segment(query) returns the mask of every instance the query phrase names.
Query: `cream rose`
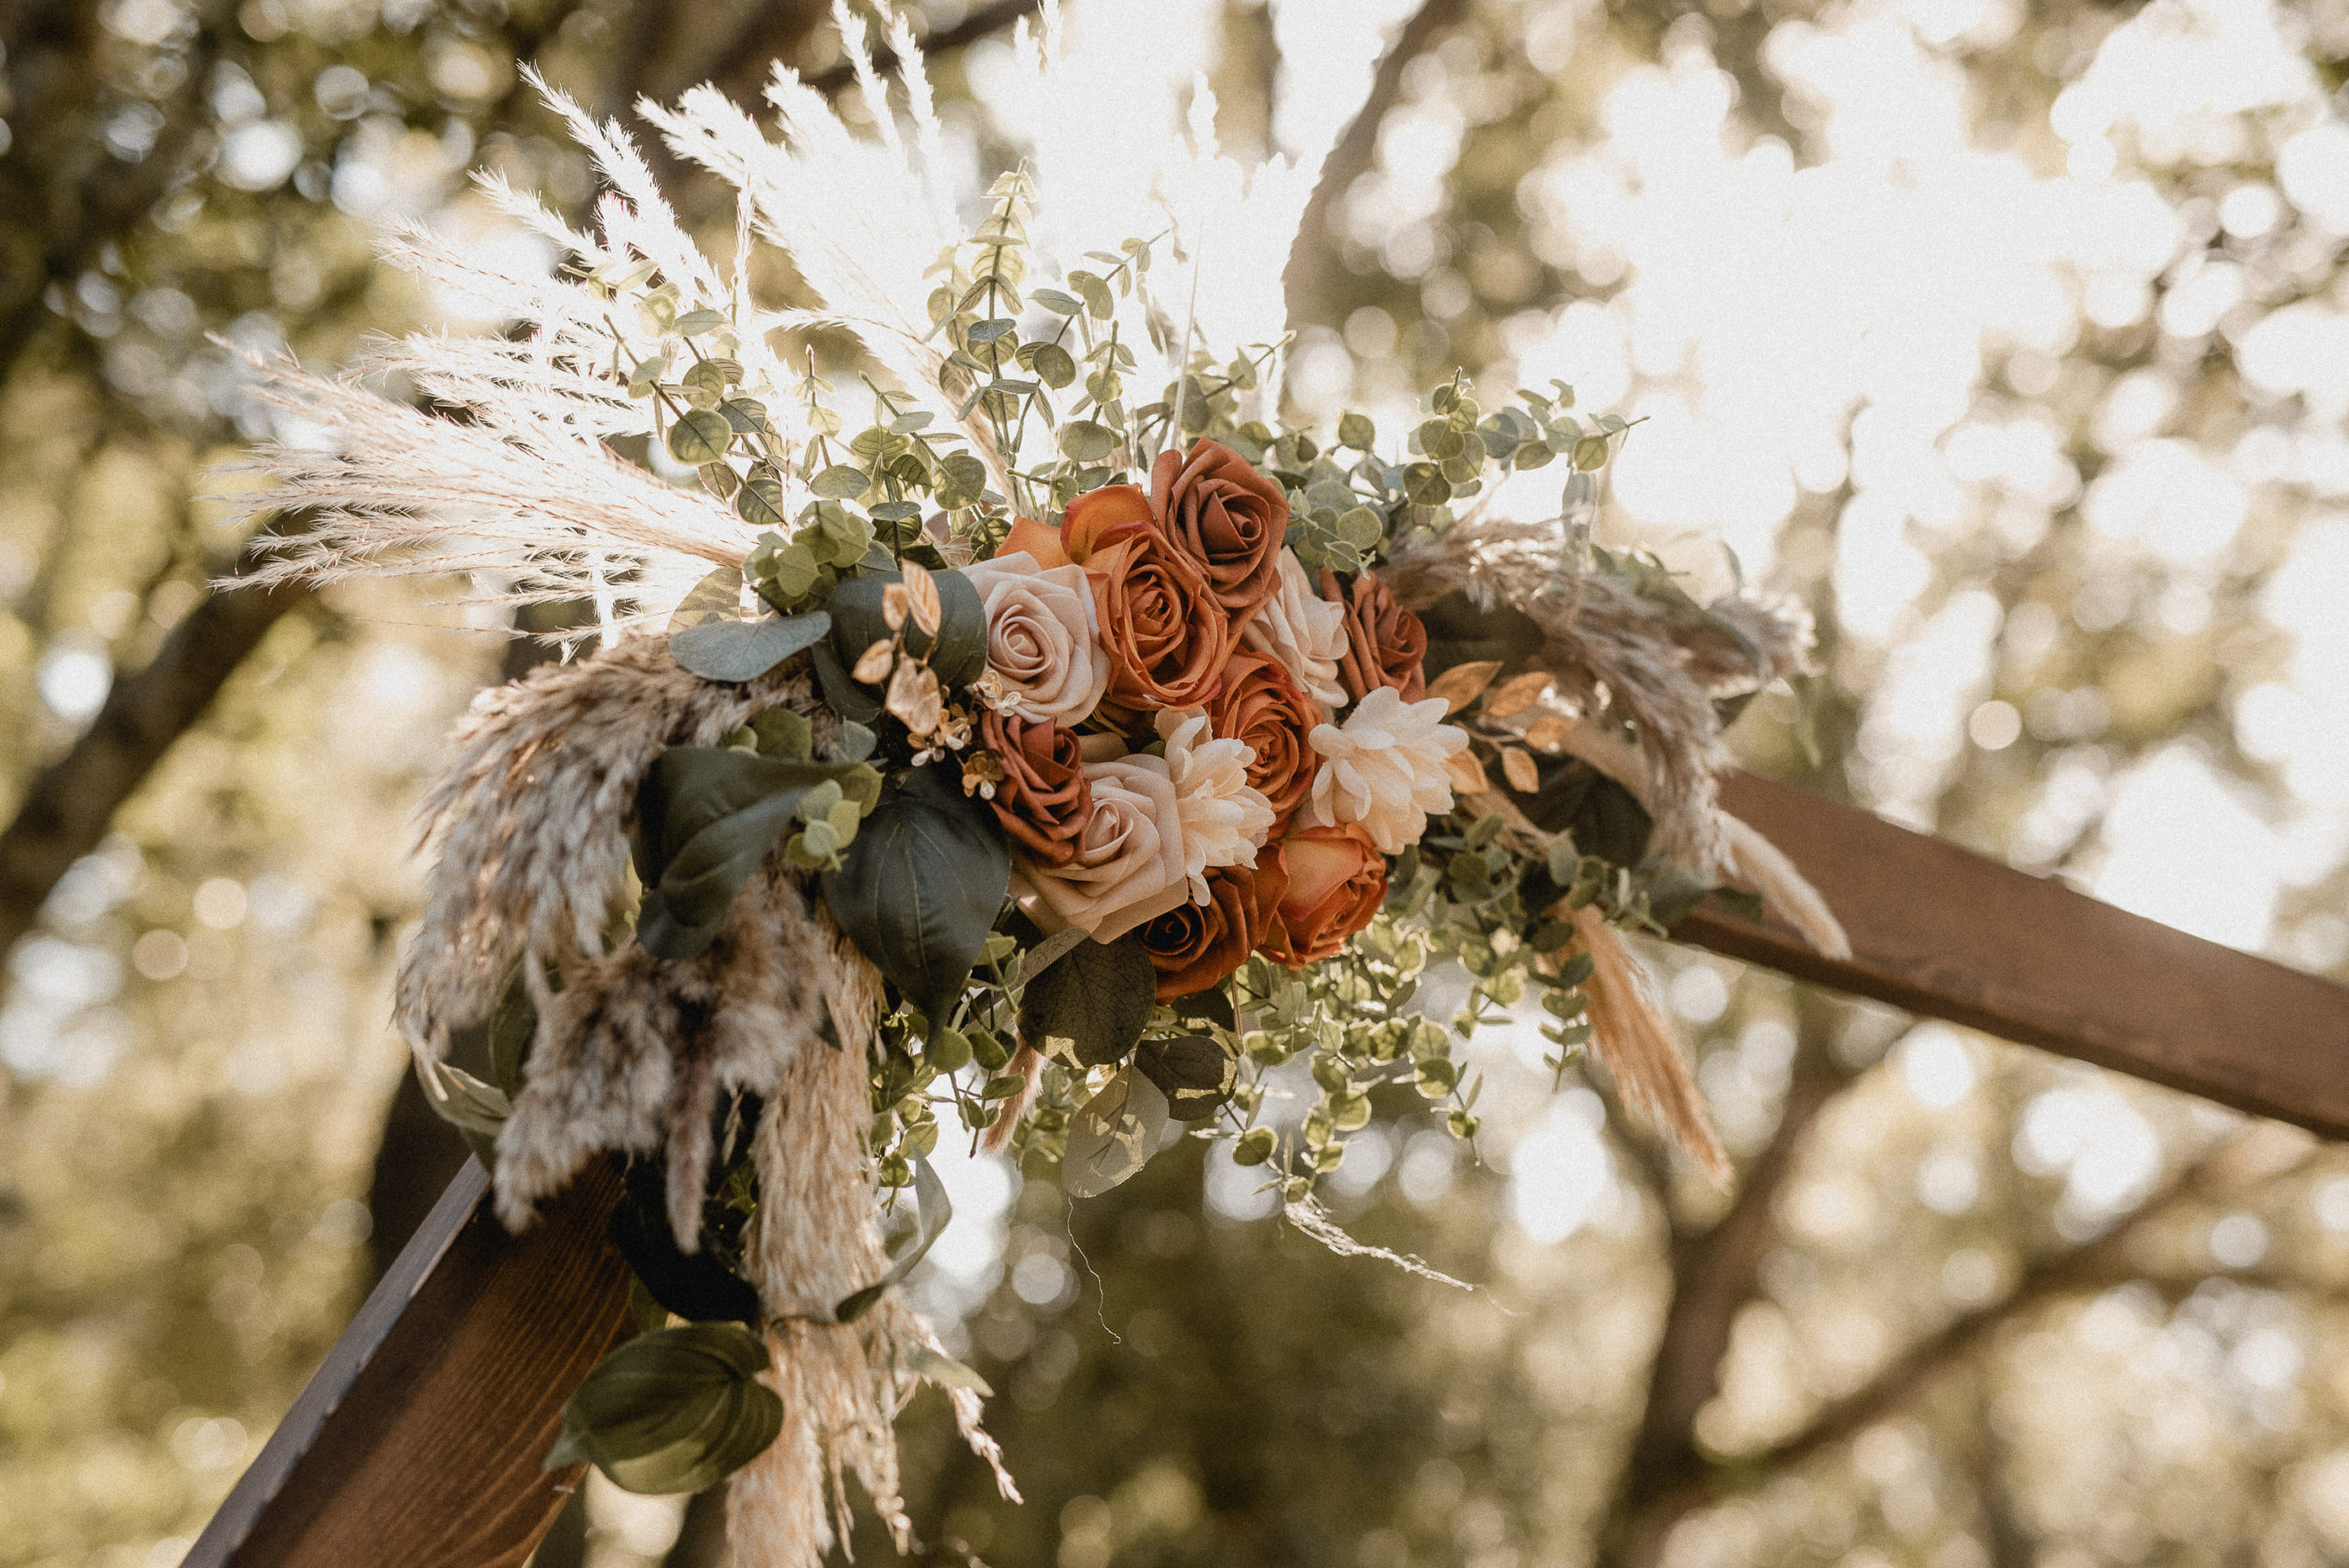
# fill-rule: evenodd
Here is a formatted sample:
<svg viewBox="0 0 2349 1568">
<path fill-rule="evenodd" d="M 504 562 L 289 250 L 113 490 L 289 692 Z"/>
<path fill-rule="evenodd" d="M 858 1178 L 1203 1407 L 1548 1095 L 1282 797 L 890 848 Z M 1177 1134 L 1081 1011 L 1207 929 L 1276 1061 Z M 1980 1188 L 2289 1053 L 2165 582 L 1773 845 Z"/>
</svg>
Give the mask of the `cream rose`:
<svg viewBox="0 0 2349 1568">
<path fill-rule="evenodd" d="M 1097 707 L 1110 678 L 1108 657 L 1100 640 L 1093 595 L 1084 568 L 1073 564 L 1046 569 L 1025 552 L 1014 552 L 961 569 L 978 590 L 987 621 L 987 664 L 1000 686 L 1002 710 L 1029 722 L 1051 721 L 1073 728 Z"/>
<path fill-rule="evenodd" d="M 1254 759 L 1253 749 L 1237 740 L 1214 738 L 1208 717 L 1196 708 L 1162 711 L 1156 717 L 1157 731 L 1165 742 L 1163 760 L 1138 756 L 1133 762 L 1163 769 L 1174 787 L 1183 833 L 1186 881 L 1192 904 L 1206 906 L 1211 899 L 1206 871 L 1220 867 L 1250 864 L 1275 822 L 1275 813 L 1266 797 L 1248 783 L 1248 768 Z"/>
<path fill-rule="evenodd" d="M 1015 852 L 1012 884 L 1021 910 L 1047 932 L 1074 927 L 1105 943 L 1185 902 L 1189 890 L 1179 799 L 1165 762 L 1146 757 L 1100 762 L 1085 768 L 1094 809 L 1077 838 L 1075 853 L 1067 864 L 1052 868 Z"/>
<path fill-rule="evenodd" d="M 1315 776 L 1311 795 L 1299 816 L 1316 825 L 1360 824 L 1381 854 L 1394 855 L 1423 836 L 1429 813 L 1448 812 L 1453 805 L 1447 761 L 1470 742 L 1466 731 L 1442 723 L 1448 705 L 1439 697 L 1407 703 L 1393 687 L 1376 686 L 1361 700 L 1343 726 L 1318 725 L 1308 737 L 1311 747 L 1327 760 Z"/>
<path fill-rule="evenodd" d="M 1280 553 L 1276 590 L 1241 633 L 1244 647 L 1270 656 L 1288 673 L 1301 691 L 1332 712 L 1344 708 L 1349 699 L 1339 672 L 1348 648 L 1345 606 L 1323 598 L 1292 550 Z"/>
</svg>

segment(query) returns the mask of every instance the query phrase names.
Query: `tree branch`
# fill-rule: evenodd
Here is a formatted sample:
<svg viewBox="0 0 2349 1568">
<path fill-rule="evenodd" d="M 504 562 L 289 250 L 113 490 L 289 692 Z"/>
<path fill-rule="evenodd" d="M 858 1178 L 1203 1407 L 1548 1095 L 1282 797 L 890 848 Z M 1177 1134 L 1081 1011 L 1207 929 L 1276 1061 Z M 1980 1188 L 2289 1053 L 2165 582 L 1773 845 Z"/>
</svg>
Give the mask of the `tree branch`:
<svg viewBox="0 0 2349 1568">
<path fill-rule="evenodd" d="M 1333 210 L 1351 186 L 1375 162 L 1379 129 L 1399 98 L 1407 66 L 1428 50 L 1466 14 L 1466 0 L 1424 0 L 1380 61 L 1362 107 L 1330 150 L 1303 214 L 1283 275 L 1288 318 L 1293 326 L 1307 317 L 1313 289 L 1329 265 Z"/>
<path fill-rule="evenodd" d="M 265 592 L 252 589 L 210 594 L 176 626 L 145 668 L 117 679 L 92 726 L 63 757 L 38 775 L 0 839 L 0 956 L 29 930 L 51 889 L 74 861 L 95 849 L 118 807 L 134 793 L 172 744 L 194 726 L 230 675 L 283 617 L 310 598 L 309 589 L 287 584 Z M 236 570 L 250 571 L 273 536 L 301 525 L 281 519 L 246 547 Z"/>
</svg>

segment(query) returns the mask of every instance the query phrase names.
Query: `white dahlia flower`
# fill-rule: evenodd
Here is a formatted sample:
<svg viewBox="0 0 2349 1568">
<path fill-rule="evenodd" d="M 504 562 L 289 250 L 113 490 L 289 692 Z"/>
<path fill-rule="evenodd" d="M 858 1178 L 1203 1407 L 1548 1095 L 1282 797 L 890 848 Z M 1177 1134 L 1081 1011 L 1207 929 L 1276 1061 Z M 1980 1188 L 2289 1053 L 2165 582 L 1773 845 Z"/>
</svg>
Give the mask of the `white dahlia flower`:
<svg viewBox="0 0 2349 1568">
<path fill-rule="evenodd" d="M 1442 723 L 1448 706 L 1442 697 L 1407 703 L 1395 689 L 1382 686 L 1369 691 L 1341 727 L 1330 724 L 1317 725 L 1308 739 L 1315 751 L 1328 759 L 1318 772 L 1303 815 L 1309 823 L 1319 825 L 1362 824 L 1382 854 L 1396 854 L 1422 837 L 1429 814 L 1448 812 L 1453 805 L 1447 760 L 1469 744 L 1465 730 Z"/>
</svg>

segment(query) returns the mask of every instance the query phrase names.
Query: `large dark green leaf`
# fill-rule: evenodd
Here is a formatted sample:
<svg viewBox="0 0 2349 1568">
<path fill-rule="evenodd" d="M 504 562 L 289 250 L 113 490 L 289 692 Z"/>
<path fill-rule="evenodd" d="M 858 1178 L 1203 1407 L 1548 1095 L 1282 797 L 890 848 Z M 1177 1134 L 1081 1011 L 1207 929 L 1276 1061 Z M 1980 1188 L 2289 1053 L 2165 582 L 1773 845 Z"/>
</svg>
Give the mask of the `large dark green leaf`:
<svg viewBox="0 0 2349 1568">
<path fill-rule="evenodd" d="M 900 1251 L 894 1252 L 892 1265 L 881 1280 L 841 1299 L 834 1310 L 835 1320 L 843 1323 L 852 1322 L 869 1311 L 890 1287 L 899 1283 L 913 1271 L 951 1222 L 953 1210 L 944 1184 L 926 1158 L 916 1157 L 914 1162 L 918 1221 L 915 1232 Z"/>
<path fill-rule="evenodd" d="M 687 671 L 709 680 L 739 684 L 758 678 L 789 657 L 813 645 L 829 632 L 832 623 L 828 612 L 820 610 L 789 616 L 767 616 L 751 620 L 710 619 L 672 634 L 667 644 L 674 659 Z"/>
<path fill-rule="evenodd" d="M 1008 888 L 1009 860 L 1001 828 L 986 805 L 965 797 L 951 766 L 933 765 L 914 770 L 901 784 L 888 785 L 836 870 L 822 873 L 821 894 L 841 929 L 903 994 L 921 1008 L 933 1029 L 946 1027 L 972 967 L 977 962 Z"/>
<path fill-rule="evenodd" d="M 723 925 L 736 895 L 758 865 L 791 830 L 795 812 L 807 790 L 828 779 L 845 781 L 852 764 L 783 761 L 721 748 L 673 747 L 657 759 L 640 789 L 636 866 L 646 891 L 639 915 L 637 936 L 644 949 L 664 959 L 690 958 L 706 950 Z"/>
<path fill-rule="evenodd" d="M 1153 1008 L 1156 970 L 1138 936 L 1130 935 L 1115 943 L 1079 942 L 1063 958 L 1028 981 L 1017 1020 L 1022 1039 L 1041 1051 L 1049 1051 L 1048 1041 L 1055 1038 L 1069 1040 L 1076 1062 L 1088 1067 L 1121 1060 L 1140 1039 Z"/>
<path fill-rule="evenodd" d="M 702 1247 L 691 1255 L 679 1249 L 665 1209 L 665 1163 L 658 1160 L 637 1160 L 626 1165 L 622 1197 L 615 1207 L 608 1227 L 609 1238 L 649 1293 L 664 1310 L 698 1322 L 737 1321 L 755 1326 L 763 1315 L 755 1288 L 729 1266 L 725 1256 L 739 1246 L 742 1212 L 713 1200 L 705 1204 Z"/>
<path fill-rule="evenodd" d="M 1422 669 L 1430 682 L 1455 664 L 1482 661 L 1498 661 L 1505 677 L 1520 672 L 1545 640 L 1540 626 L 1523 612 L 1507 605 L 1481 609 L 1463 592 L 1454 591 L 1419 614 L 1429 639 Z"/>
<path fill-rule="evenodd" d="M 702 1491 L 750 1462 L 774 1441 L 783 1419 L 782 1401 L 756 1378 L 769 1362 L 766 1343 L 759 1334 L 736 1324 L 698 1323 L 651 1332 L 617 1348 L 590 1372 L 564 1406 L 562 1433 L 545 1462 L 550 1470 L 580 1462 L 593 1462 L 617 1485 L 634 1493 L 660 1495 Z"/>
<path fill-rule="evenodd" d="M 812 661 L 824 700 L 843 720 L 868 725 L 882 716 L 884 706 L 878 688 L 866 687 L 855 682 L 839 658 L 830 640 L 818 643 L 812 651 Z"/>
<path fill-rule="evenodd" d="M 985 666 L 986 628 L 984 606 L 974 584 L 962 572 L 950 570 L 930 573 L 940 594 L 941 618 L 934 652 L 931 640 L 908 620 L 905 629 L 907 650 L 927 660 L 941 683 L 953 688 L 976 680 Z M 897 573 L 863 574 L 839 586 L 827 603 L 834 623 L 832 644 L 841 666 L 851 668 L 874 642 L 893 635 L 882 612 L 885 586 L 901 579 Z"/>
<path fill-rule="evenodd" d="M 1167 1098 L 1170 1117 L 1180 1121 L 1198 1121 L 1212 1116 L 1229 1100 L 1236 1081 L 1236 1059 L 1213 1040 L 1199 1035 L 1143 1040 L 1136 1053 L 1136 1066 Z"/>
</svg>

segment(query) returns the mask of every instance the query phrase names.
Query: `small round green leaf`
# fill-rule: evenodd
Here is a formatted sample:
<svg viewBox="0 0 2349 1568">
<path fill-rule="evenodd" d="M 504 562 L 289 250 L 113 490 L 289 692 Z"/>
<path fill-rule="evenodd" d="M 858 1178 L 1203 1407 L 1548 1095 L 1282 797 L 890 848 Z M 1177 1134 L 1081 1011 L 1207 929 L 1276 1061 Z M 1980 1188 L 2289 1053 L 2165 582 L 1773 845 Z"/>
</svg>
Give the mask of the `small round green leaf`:
<svg viewBox="0 0 2349 1568">
<path fill-rule="evenodd" d="M 668 449 L 680 462 L 696 466 L 722 460 L 733 438 L 733 426 L 723 415 L 710 409 L 697 409 L 682 416 L 669 431 Z"/>
</svg>

